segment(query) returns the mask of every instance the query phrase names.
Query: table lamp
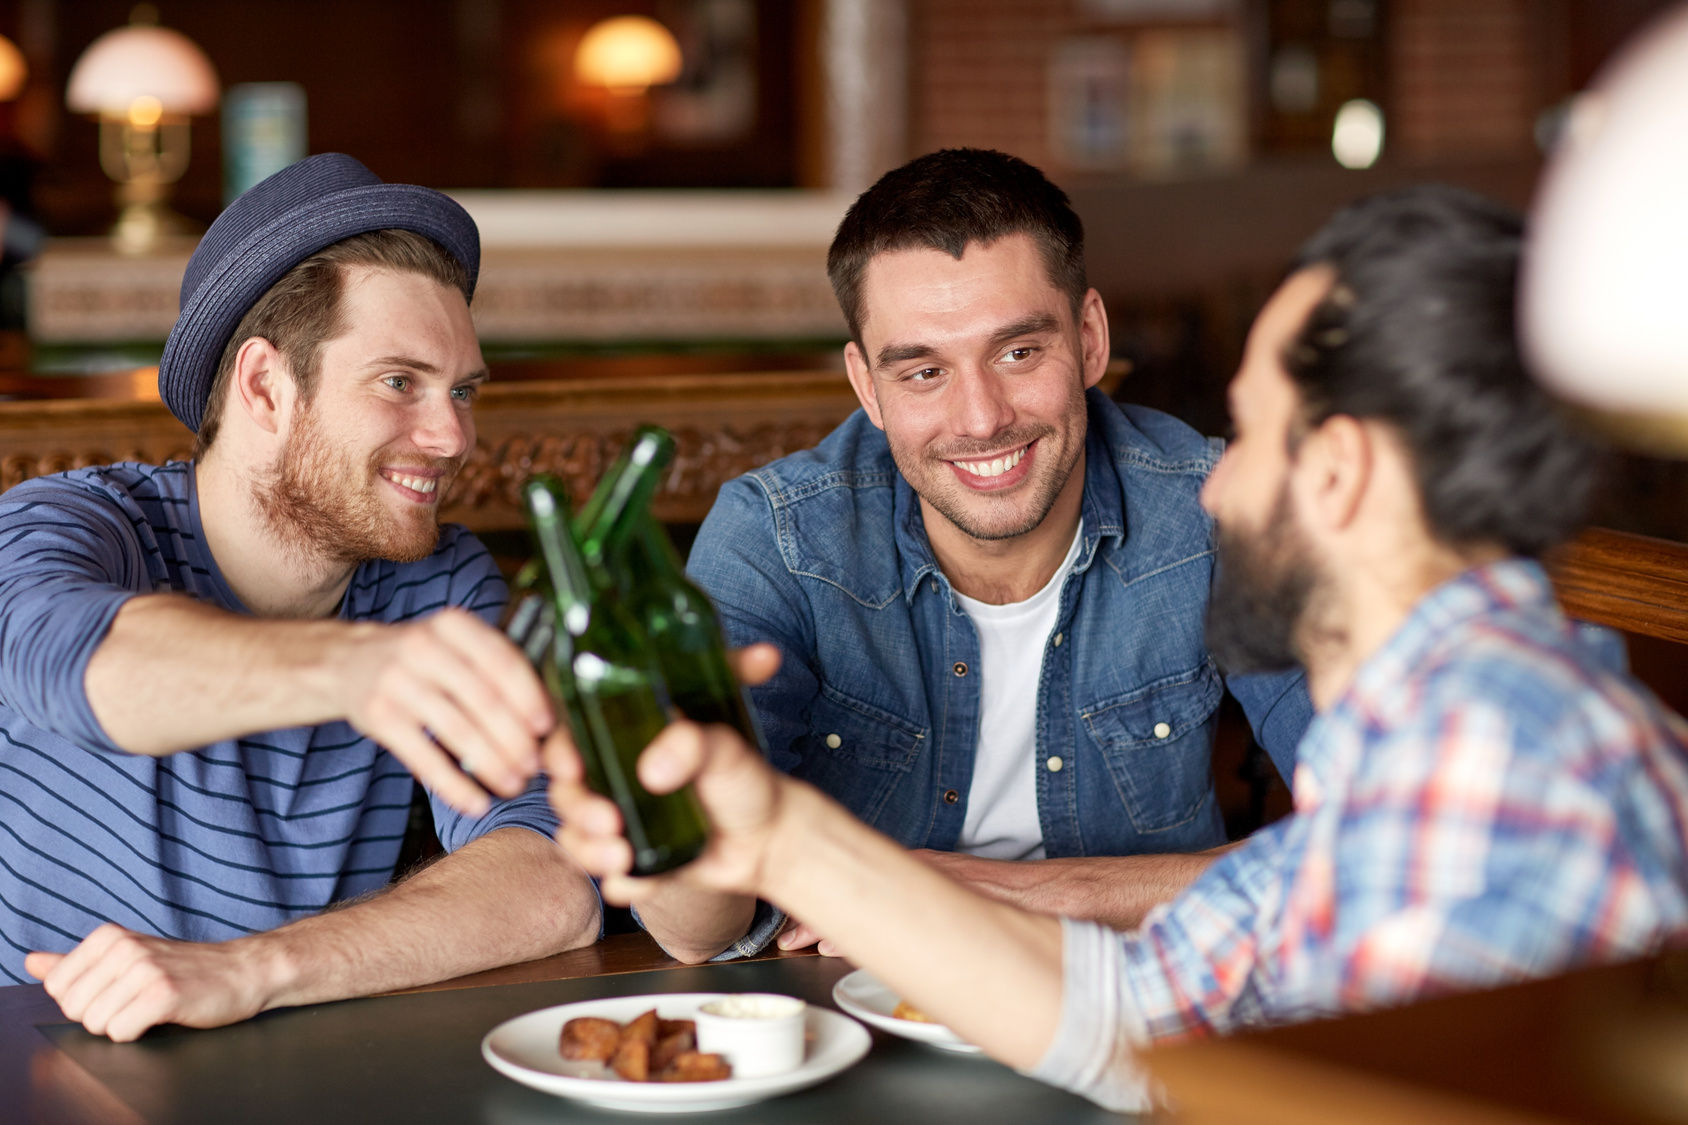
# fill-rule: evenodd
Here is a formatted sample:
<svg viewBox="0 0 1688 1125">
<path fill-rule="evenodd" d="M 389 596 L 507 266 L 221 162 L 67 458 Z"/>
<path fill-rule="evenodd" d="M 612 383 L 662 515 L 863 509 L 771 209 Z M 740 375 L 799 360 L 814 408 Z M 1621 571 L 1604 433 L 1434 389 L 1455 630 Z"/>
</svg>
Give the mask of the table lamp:
<svg viewBox="0 0 1688 1125">
<path fill-rule="evenodd" d="M 605 124 L 613 132 L 628 133 L 642 131 L 648 119 L 647 91 L 650 87 L 675 82 L 682 70 L 682 53 L 673 35 L 661 23 L 643 16 L 622 16 L 603 20 L 590 27 L 577 46 L 574 58 L 574 75 L 579 84 L 603 89 L 608 97 L 604 105 Z"/>
<path fill-rule="evenodd" d="M 21 93 L 28 75 L 26 60 L 20 50 L 10 39 L 0 36 L 0 102 L 11 101 Z"/>
<path fill-rule="evenodd" d="M 194 225 L 166 207 L 171 186 L 187 168 L 190 156 L 190 116 L 213 112 L 219 99 L 217 74 L 204 53 L 183 34 L 156 25 L 157 11 L 145 3 L 136 7 L 129 25 L 100 35 L 81 55 L 70 74 L 66 98 L 68 109 L 99 118 L 101 167 L 119 186 L 116 193 L 120 214 L 111 234 L 115 249 L 124 254 L 146 254 L 169 236 L 191 233 Z"/>
<path fill-rule="evenodd" d="M 1635 448 L 1669 455 L 1688 456 L 1688 6 L 1678 6 L 1643 33 L 1576 103 L 1533 210 L 1520 296 L 1524 340 L 1539 377 L 1566 401 L 1583 409 L 1597 425 Z"/>
</svg>

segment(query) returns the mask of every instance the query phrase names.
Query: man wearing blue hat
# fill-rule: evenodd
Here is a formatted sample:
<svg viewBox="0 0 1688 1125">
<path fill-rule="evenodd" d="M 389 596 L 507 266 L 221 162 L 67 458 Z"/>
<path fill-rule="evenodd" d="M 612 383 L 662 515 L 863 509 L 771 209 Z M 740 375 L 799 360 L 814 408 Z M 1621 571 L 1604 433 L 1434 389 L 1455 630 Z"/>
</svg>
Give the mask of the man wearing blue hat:
<svg viewBox="0 0 1688 1125">
<path fill-rule="evenodd" d="M 93 467 L 22 483 L 0 499 L 0 978 L 38 977 L 72 1020 L 121 1041 L 163 1022 L 216 1027 L 268 1009 L 412 986 L 591 943 L 600 931 L 600 906 L 588 877 L 549 840 L 557 824 L 532 780 L 552 717 L 546 695 L 524 659 L 492 626 L 508 595 L 487 551 L 462 527 L 438 525 L 438 505 L 475 441 L 471 407 L 486 373 L 468 311 L 480 254 L 475 224 L 451 199 L 423 187 L 385 184 L 349 156 L 323 155 L 296 164 L 243 195 L 212 226 L 191 259 L 158 380 L 163 401 L 198 436 L 193 463 Z M 449 855 L 389 888 L 411 806 L 412 773 L 431 790 L 436 829 Z"/>
</svg>

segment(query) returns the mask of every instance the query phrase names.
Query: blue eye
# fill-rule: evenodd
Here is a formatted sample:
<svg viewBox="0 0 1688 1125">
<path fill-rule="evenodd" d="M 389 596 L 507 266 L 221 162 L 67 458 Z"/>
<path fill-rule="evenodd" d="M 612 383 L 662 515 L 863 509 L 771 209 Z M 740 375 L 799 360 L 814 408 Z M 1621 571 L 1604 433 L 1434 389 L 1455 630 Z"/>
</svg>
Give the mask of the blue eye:
<svg viewBox="0 0 1688 1125">
<path fill-rule="evenodd" d="M 478 387 L 472 384 L 452 388 L 451 394 L 453 399 L 460 402 L 472 402 L 478 395 Z"/>
</svg>

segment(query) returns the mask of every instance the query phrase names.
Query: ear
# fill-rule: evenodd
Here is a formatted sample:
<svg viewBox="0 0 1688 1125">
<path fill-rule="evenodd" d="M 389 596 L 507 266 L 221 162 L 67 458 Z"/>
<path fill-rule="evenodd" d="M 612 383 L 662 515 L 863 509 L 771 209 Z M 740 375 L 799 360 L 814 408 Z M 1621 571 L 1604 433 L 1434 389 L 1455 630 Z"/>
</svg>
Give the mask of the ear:
<svg viewBox="0 0 1688 1125">
<path fill-rule="evenodd" d="M 870 420 L 877 428 L 884 429 L 880 408 L 877 399 L 877 390 L 868 361 L 856 342 L 852 341 L 845 345 L 844 355 L 848 376 L 861 404 Z"/>
<path fill-rule="evenodd" d="M 238 409 L 264 432 L 278 435 L 291 415 L 296 387 L 278 351 L 270 341 L 261 337 L 251 337 L 244 342 L 237 352 L 228 390 L 231 400 L 225 404 L 225 410 Z"/>
<path fill-rule="evenodd" d="M 1303 439 L 1293 469 L 1302 509 L 1323 531 L 1336 532 L 1348 530 L 1357 518 L 1376 471 L 1376 451 L 1373 436 L 1361 422 L 1349 415 L 1334 415 Z"/>
<path fill-rule="evenodd" d="M 1105 375 L 1110 356 L 1111 343 L 1108 320 L 1102 299 L 1096 289 L 1092 288 L 1087 292 L 1080 310 L 1079 330 L 1082 353 L 1081 357 L 1085 388 L 1095 387 Z"/>
</svg>

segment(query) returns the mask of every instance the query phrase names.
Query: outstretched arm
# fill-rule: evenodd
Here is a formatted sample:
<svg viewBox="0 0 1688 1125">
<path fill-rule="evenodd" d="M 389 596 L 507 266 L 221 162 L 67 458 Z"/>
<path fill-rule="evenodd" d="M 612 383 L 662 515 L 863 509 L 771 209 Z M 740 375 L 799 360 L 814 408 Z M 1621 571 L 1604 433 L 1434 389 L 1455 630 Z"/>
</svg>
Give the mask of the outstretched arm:
<svg viewBox="0 0 1688 1125">
<path fill-rule="evenodd" d="M 1049 859 L 1038 861 L 1003 861 L 950 852 L 916 850 L 912 854 L 980 894 L 1031 912 L 1097 922 L 1121 932 L 1136 928 L 1153 907 L 1172 900 L 1199 877 L 1221 855 L 1237 845 L 1231 844 L 1199 853 Z M 834 955 L 836 947 L 807 921 L 793 924 L 779 936 L 781 949 L 795 949 L 819 942 L 820 953 Z"/>
<path fill-rule="evenodd" d="M 177 595 L 146 595 L 125 601 L 87 665 L 84 684 L 89 705 L 109 739 L 126 752 L 160 756 L 262 731 L 344 720 L 391 751 L 421 782 L 460 810 L 479 815 L 489 806 L 481 785 L 504 797 L 514 796 L 537 771 L 539 740 L 553 725 L 548 699 L 529 663 L 500 633 L 471 613 L 452 607 L 406 625 L 260 619 L 238 616 Z M 459 761 L 470 765 L 475 782 L 457 767 Z"/>
<path fill-rule="evenodd" d="M 267 1009 L 323 1002 L 412 987 L 592 944 L 600 930 L 599 900 L 585 872 L 549 841 L 525 827 L 494 830 L 390 888 L 268 932 L 221 943 L 183 942 L 136 934 L 110 923 L 97 929 L 69 954 L 30 953 L 24 962 L 70 1018 L 117 1041 L 130 1041 L 160 1023 L 212 1028 L 240 1021 Z"/>
</svg>

